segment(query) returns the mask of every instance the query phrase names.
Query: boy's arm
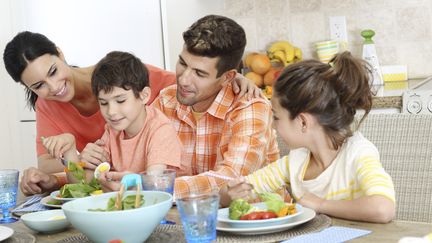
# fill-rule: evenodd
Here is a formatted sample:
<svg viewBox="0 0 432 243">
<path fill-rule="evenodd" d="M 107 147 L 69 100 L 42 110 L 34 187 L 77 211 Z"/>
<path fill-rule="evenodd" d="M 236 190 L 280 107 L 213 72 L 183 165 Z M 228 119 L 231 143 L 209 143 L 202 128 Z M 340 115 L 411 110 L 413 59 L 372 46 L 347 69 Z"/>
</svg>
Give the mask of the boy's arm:
<svg viewBox="0 0 432 243">
<path fill-rule="evenodd" d="M 247 106 L 232 113 L 230 122 L 233 124 L 231 128 L 232 135 L 230 141 L 225 149 L 221 148 L 224 159 L 215 163 L 215 170 L 210 172 L 217 175 L 215 176 L 209 176 L 204 173 L 200 175 L 176 178 L 175 191 L 177 197 L 181 197 L 193 193 L 207 192 L 217 188 L 217 190 L 227 181 L 217 176 L 218 175 L 237 178 L 237 177 L 247 175 L 264 166 L 267 161 L 267 155 L 271 153 L 270 160 L 275 162 L 279 157 L 278 150 L 270 151 L 267 150 L 269 143 L 276 139 L 271 128 L 272 116 L 270 105 L 264 102 L 255 102 Z M 211 168 L 213 166 L 207 165 Z"/>
</svg>

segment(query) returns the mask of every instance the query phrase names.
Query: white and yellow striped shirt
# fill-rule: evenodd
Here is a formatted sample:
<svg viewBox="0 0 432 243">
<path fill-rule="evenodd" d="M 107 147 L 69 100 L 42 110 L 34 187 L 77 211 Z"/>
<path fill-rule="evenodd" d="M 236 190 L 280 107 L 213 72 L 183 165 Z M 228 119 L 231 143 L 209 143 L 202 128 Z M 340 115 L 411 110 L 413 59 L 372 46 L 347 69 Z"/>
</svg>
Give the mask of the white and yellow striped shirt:
<svg viewBox="0 0 432 243">
<path fill-rule="evenodd" d="M 395 195 L 393 183 L 391 178 L 381 165 L 377 148 L 358 131 L 352 137 L 348 138 L 346 143 L 342 146 L 337 156 L 327 169 L 314 179 L 310 180 L 303 180 L 310 158 L 310 153 L 307 149 L 303 148 L 292 150 L 288 155 L 257 171 L 247 176 L 246 180 L 254 186 L 256 192 L 273 192 L 285 186 L 291 186 L 291 191 L 296 199 L 300 198 L 306 191 L 328 200 L 352 200 L 363 196 L 376 195 L 381 195 L 386 197 L 395 202 Z"/>
</svg>

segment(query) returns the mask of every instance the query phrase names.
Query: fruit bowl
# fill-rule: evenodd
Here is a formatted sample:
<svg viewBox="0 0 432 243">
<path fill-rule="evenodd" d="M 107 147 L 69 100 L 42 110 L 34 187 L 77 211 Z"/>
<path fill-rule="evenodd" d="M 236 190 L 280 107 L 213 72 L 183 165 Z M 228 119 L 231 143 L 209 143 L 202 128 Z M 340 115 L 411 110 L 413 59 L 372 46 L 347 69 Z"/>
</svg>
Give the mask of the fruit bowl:
<svg viewBox="0 0 432 243">
<path fill-rule="evenodd" d="M 102 212 L 98 211 L 89 211 L 89 209 L 103 209 L 107 207 L 107 203 L 110 198 L 116 196 L 117 192 L 106 193 L 99 195 L 76 199 L 63 205 L 62 208 L 69 222 L 77 229 L 88 237 L 93 242 L 99 243 L 104 243 L 115 240 L 121 240 L 124 242 L 144 242 L 150 236 L 153 231 L 168 212 L 172 205 L 172 195 L 168 193 L 159 191 L 141 191 L 144 198 L 144 203 L 140 208 L 127 210 Z M 128 191 L 124 193 L 124 197 L 128 195 L 135 195 L 136 191 Z"/>
</svg>

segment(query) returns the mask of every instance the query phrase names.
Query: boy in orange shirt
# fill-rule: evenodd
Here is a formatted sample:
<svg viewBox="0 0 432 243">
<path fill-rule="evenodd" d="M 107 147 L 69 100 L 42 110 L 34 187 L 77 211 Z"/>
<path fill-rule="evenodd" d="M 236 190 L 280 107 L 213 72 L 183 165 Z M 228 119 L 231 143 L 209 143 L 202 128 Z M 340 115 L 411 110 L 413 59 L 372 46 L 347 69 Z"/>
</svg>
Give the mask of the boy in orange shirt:
<svg viewBox="0 0 432 243">
<path fill-rule="evenodd" d="M 159 172 L 168 167 L 180 168 L 181 144 L 174 128 L 162 112 L 151 106 L 146 106 L 152 93 L 149 87 L 148 71 L 138 58 L 129 53 L 121 52 L 110 52 L 96 66 L 92 78 L 92 90 L 98 99 L 101 113 L 106 121 L 105 132 L 100 140 L 104 143 L 99 152 L 92 149 L 84 149 L 80 156 L 92 157 L 95 152 L 102 153 L 111 166 L 113 170 L 132 173 L 147 171 Z M 43 144 L 51 155 L 58 157 L 62 155 L 67 161 L 80 161 L 76 151 L 75 138 L 69 132 L 60 135 L 44 138 Z M 97 164 L 86 163 L 85 167 L 93 170 Z M 89 143 L 86 147 L 100 147 Z"/>
</svg>

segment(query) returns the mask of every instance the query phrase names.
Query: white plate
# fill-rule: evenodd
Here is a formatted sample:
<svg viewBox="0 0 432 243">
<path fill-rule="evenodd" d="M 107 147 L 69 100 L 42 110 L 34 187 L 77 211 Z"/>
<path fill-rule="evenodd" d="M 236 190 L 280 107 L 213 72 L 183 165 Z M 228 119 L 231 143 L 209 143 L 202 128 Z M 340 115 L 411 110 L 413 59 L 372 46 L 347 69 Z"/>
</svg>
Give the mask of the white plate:
<svg viewBox="0 0 432 243">
<path fill-rule="evenodd" d="M 13 235 L 14 231 L 13 229 L 8 227 L 2 226 L 0 226 L 0 241 L 2 241 L 8 238 Z"/>
<path fill-rule="evenodd" d="M 309 208 L 303 207 L 303 213 L 289 222 L 277 225 L 269 226 L 254 227 L 242 228 L 236 228 L 232 227 L 225 223 L 218 222 L 216 229 L 219 231 L 229 232 L 233 234 L 246 235 L 250 235 L 265 234 L 278 232 L 286 230 L 296 226 L 307 222 L 313 219 L 316 215 L 315 211 Z"/>
<path fill-rule="evenodd" d="M 235 220 L 229 219 L 229 208 L 223 208 L 218 210 L 218 222 L 226 223 L 226 224 L 236 228 L 262 227 L 263 226 L 277 225 L 289 222 L 292 222 L 293 219 L 303 213 L 302 205 L 296 204 L 297 213 L 289 215 L 282 217 L 268 219 L 262 220 Z M 252 206 L 261 210 L 267 210 L 267 205 L 264 202 L 251 204 Z"/>
<path fill-rule="evenodd" d="M 52 201 L 57 199 L 53 199 L 51 196 L 47 196 L 43 198 L 42 198 L 40 202 L 43 205 L 48 207 L 57 208 L 61 208 L 62 206 L 62 204 L 58 205 L 50 204 L 47 202 Z"/>
<path fill-rule="evenodd" d="M 51 198 L 62 201 L 70 201 L 75 199 L 77 198 L 65 198 L 59 197 L 60 193 L 60 191 L 58 190 L 56 191 L 54 191 L 50 194 Z"/>
</svg>

